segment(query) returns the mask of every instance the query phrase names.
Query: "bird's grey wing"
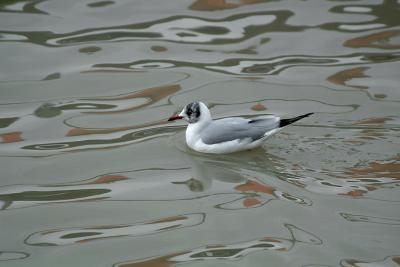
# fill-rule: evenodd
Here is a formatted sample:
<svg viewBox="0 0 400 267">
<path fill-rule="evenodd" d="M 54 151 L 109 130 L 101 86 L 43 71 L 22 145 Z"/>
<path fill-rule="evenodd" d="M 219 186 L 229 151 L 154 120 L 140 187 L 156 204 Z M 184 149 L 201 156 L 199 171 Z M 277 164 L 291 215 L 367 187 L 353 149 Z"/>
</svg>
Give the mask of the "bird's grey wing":
<svg viewBox="0 0 400 267">
<path fill-rule="evenodd" d="M 213 144 L 230 141 L 238 139 L 241 140 L 245 139 L 249 139 L 252 141 L 257 140 L 263 137 L 265 133 L 269 131 L 279 127 L 279 117 L 262 117 L 251 120 L 240 118 L 231 118 L 216 120 L 210 123 L 201 133 L 201 137 L 202 141 L 206 144 Z"/>
</svg>

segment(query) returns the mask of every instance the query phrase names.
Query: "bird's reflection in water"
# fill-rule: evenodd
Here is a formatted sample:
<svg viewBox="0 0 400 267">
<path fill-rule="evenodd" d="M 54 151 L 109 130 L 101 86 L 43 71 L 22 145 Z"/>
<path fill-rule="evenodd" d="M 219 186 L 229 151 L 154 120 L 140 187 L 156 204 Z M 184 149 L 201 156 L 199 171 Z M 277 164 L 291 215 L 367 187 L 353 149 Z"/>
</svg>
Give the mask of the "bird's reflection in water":
<svg viewBox="0 0 400 267">
<path fill-rule="evenodd" d="M 279 182 L 274 173 L 275 172 L 273 164 L 269 161 L 263 149 L 257 149 L 236 153 L 221 155 L 217 155 L 203 154 L 192 151 L 184 147 L 185 157 L 191 166 L 192 174 L 192 178 L 182 182 L 175 182 L 175 184 L 186 185 L 189 190 L 194 192 L 213 191 L 222 185 L 228 185 L 235 197 L 224 201 L 215 205 L 216 208 L 223 209 L 235 209 L 256 208 L 264 205 L 272 200 L 286 200 L 303 205 L 312 205 L 311 201 L 303 197 L 293 195 L 292 193 L 280 191 L 275 184 Z"/>
</svg>

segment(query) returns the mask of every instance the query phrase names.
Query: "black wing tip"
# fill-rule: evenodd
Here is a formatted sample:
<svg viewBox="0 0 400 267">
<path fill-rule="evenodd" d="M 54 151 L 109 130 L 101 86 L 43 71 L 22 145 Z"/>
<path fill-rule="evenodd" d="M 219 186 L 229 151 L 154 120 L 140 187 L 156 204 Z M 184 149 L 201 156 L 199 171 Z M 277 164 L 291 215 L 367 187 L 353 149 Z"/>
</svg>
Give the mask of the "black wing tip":
<svg viewBox="0 0 400 267">
<path fill-rule="evenodd" d="M 295 122 L 299 120 L 314 114 L 312 111 L 311 113 L 309 113 L 296 117 L 288 119 L 281 119 L 280 122 L 279 126 L 280 128 L 286 126 Z"/>
<path fill-rule="evenodd" d="M 262 121 L 264 119 L 253 119 L 249 121 L 247 122 L 249 123 L 254 123 Z"/>
</svg>

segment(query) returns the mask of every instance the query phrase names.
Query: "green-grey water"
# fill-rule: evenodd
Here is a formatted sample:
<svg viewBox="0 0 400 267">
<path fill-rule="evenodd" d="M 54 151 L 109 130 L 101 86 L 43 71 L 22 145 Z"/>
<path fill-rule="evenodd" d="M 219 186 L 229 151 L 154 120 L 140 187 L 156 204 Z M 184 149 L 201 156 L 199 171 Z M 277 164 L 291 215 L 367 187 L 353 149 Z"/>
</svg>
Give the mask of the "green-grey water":
<svg viewBox="0 0 400 267">
<path fill-rule="evenodd" d="M 179 266 L 364 267 L 400 265 L 400 75 L 400 2 L 394 0 L 334 1 L 190 0 L 186 1 L 70 0 L 2 0 L 0 7 L 0 266 L 14 267 L 73 266 L 156 267 Z M 192 100 L 202 100 L 209 106 L 214 117 L 274 115 L 289 117 L 311 112 L 316 114 L 286 128 L 271 138 L 260 149 L 227 155 L 207 155 L 194 152 L 186 146 L 184 138 L 185 123 L 167 122 L 167 118 Z"/>
</svg>

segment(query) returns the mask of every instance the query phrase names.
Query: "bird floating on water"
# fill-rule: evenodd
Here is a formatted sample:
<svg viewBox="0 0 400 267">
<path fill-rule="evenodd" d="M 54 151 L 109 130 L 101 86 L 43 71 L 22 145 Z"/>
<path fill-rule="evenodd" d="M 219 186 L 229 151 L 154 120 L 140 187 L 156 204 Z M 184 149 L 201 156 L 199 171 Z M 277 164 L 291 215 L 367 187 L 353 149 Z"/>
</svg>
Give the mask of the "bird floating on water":
<svg viewBox="0 0 400 267">
<path fill-rule="evenodd" d="M 168 121 L 183 119 L 189 123 L 186 130 L 186 142 L 189 147 L 196 151 L 205 153 L 222 154 L 246 150 L 255 148 L 261 145 L 263 141 L 274 134 L 282 128 L 314 113 L 309 113 L 289 119 L 282 119 L 277 116 L 262 116 L 249 119 L 238 117 L 232 117 L 214 120 L 212 119 L 211 114 L 207 106 L 203 102 L 196 101 L 189 104 L 177 115 L 171 116 Z"/>
</svg>

